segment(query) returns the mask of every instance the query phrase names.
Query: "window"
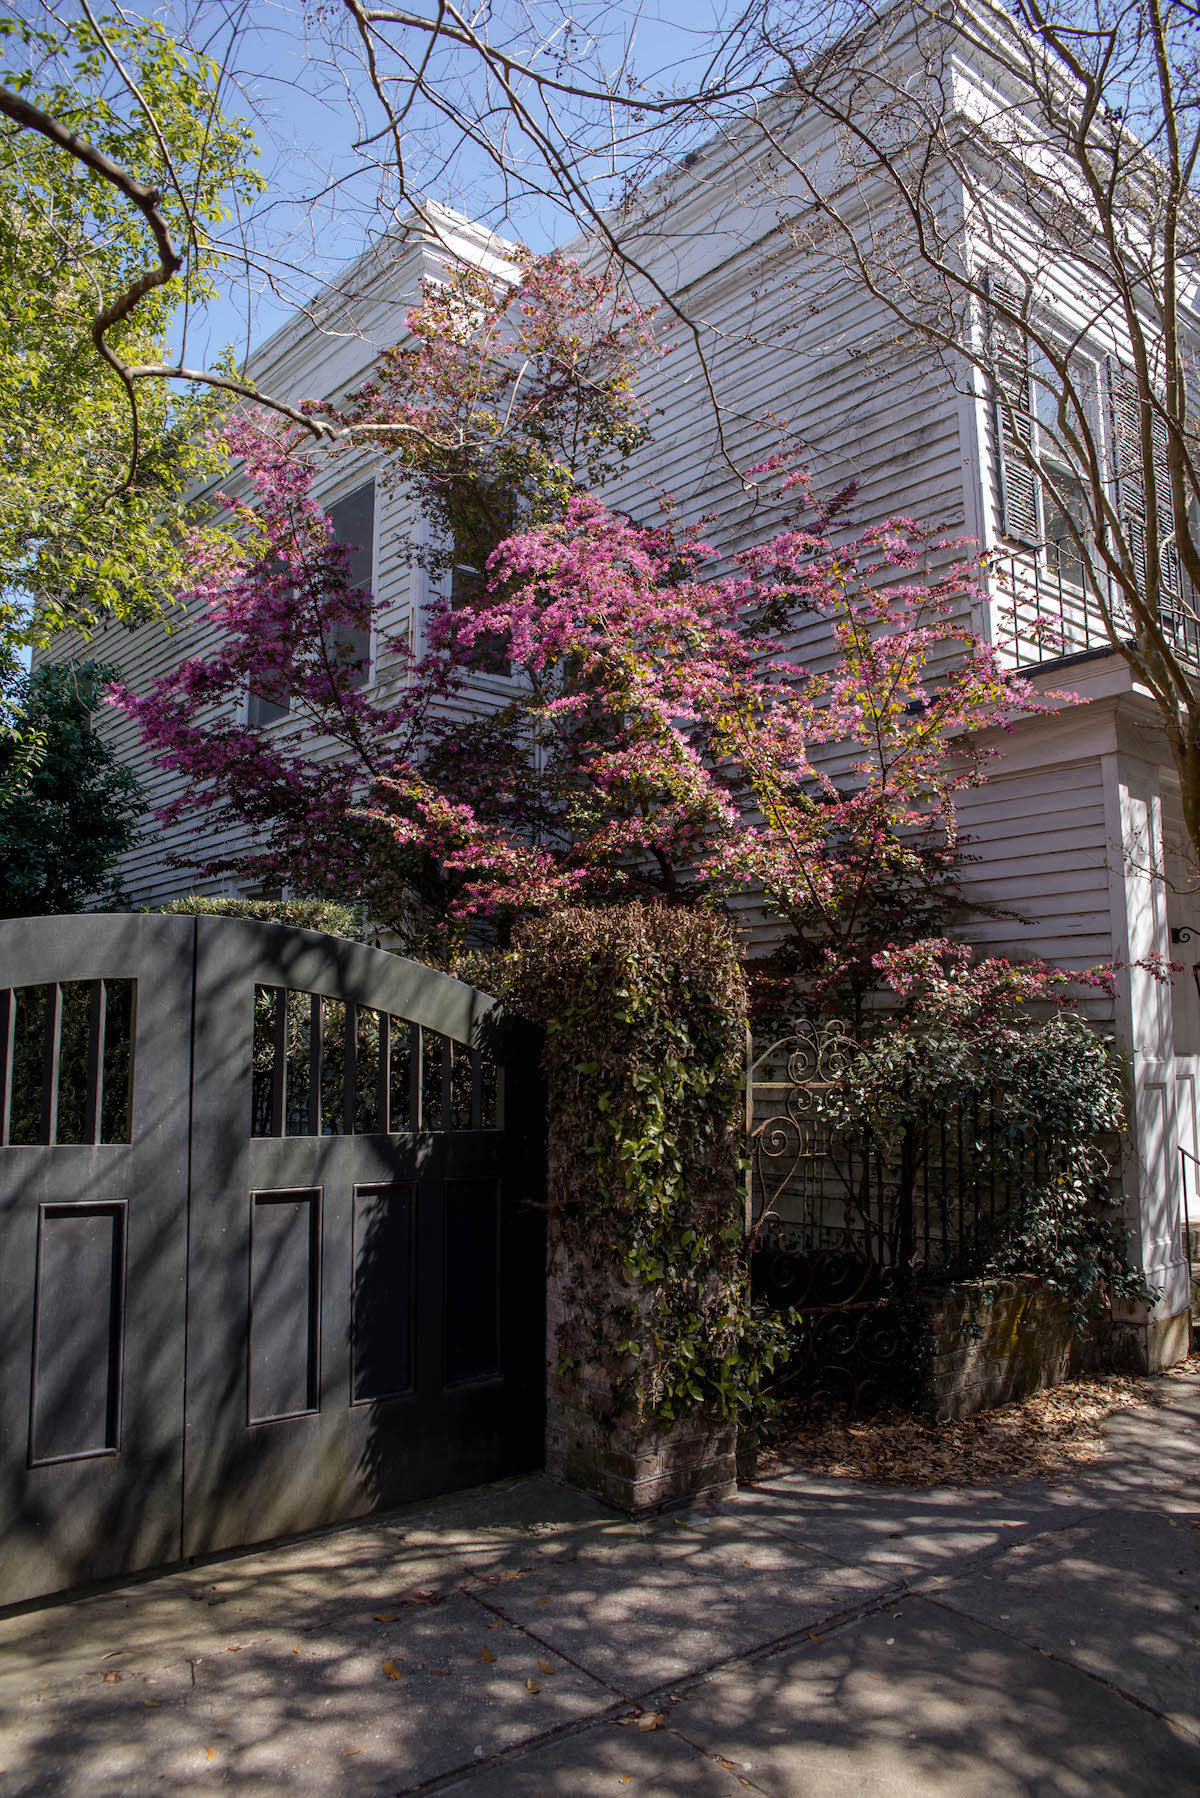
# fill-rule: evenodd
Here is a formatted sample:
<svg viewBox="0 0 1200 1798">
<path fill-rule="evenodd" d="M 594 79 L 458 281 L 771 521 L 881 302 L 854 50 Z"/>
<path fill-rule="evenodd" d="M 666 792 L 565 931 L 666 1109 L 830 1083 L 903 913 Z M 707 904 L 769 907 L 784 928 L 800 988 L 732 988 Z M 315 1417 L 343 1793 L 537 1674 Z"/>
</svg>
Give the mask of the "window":
<svg viewBox="0 0 1200 1798">
<path fill-rule="evenodd" d="M 372 479 L 329 508 L 335 542 L 347 546 L 349 583 L 351 591 L 371 591 L 373 581 L 375 484 Z M 337 653 L 352 665 L 350 680 L 355 687 L 365 686 L 369 680 L 371 637 L 370 628 L 358 629 L 343 624 L 334 627 L 331 638 Z M 250 728 L 258 729 L 288 716 L 291 708 L 289 691 L 281 680 L 249 693 L 246 721 Z"/>
<path fill-rule="evenodd" d="M 479 531 L 456 530 L 451 575 L 450 603 L 454 610 L 476 610 L 488 604 L 486 560 L 493 547 L 518 528 L 519 518 L 515 496 L 511 492 L 492 489 L 488 495 L 487 516 L 481 519 Z M 511 674 L 511 664 L 501 645 L 493 638 L 479 637 L 476 642 L 472 666 L 476 671 L 506 677 Z"/>
<path fill-rule="evenodd" d="M 369 481 L 328 509 L 336 542 L 347 547 L 350 591 L 372 592 L 373 579 L 375 484 Z M 352 665 L 351 682 L 356 687 L 365 686 L 369 680 L 371 639 L 370 628 L 357 629 L 347 625 L 339 625 L 334 628 L 332 639 L 340 655 Z"/>
<path fill-rule="evenodd" d="M 1053 475 L 1057 496 L 1047 485 L 1043 489 L 1044 546 L 1047 569 L 1060 586 L 1084 592 L 1084 565 L 1077 534 L 1083 535 L 1087 526 L 1082 484 L 1072 470 L 1055 468 Z"/>
<path fill-rule="evenodd" d="M 1064 440 L 1060 404 L 1063 393 L 1062 378 L 1022 328 L 1030 313 L 1030 290 L 1013 276 L 990 271 L 987 290 L 1006 311 L 1022 321 L 1022 327 L 993 309 L 989 319 L 990 350 L 993 367 L 1001 497 L 1001 531 L 1005 536 L 1041 554 L 1040 559 L 1058 592 L 1068 589 L 1082 595 L 1085 588 L 1084 556 L 1080 539 L 1087 536 L 1089 516 L 1085 486 Z M 1070 364 L 1072 400 L 1066 417 L 1069 428 L 1078 425 L 1074 407 L 1082 407 L 1094 432 L 1099 412 L 1098 369 L 1093 361 L 1076 354 Z M 1034 456 L 1045 478 L 1030 463 Z"/>
</svg>

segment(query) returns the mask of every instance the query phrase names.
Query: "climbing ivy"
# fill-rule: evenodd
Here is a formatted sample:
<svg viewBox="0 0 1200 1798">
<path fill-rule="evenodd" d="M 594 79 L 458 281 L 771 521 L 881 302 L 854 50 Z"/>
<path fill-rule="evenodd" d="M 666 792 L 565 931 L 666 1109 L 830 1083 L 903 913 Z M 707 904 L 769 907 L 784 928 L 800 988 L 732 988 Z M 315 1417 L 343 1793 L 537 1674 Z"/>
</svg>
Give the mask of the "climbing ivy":
<svg viewBox="0 0 1200 1798">
<path fill-rule="evenodd" d="M 720 1419 L 752 1418 L 769 1405 L 763 1383 L 788 1340 L 788 1321 L 750 1307 L 745 1245 L 743 1159 L 747 986 L 727 923 L 711 914 L 635 904 L 603 910 L 572 909 L 518 926 L 510 951 L 471 971 L 545 1029 L 544 1067 L 548 1091 L 551 1248 L 568 1272 L 560 1372 L 579 1375 L 606 1417 L 622 1412 L 667 1423 L 698 1412 Z"/>
</svg>

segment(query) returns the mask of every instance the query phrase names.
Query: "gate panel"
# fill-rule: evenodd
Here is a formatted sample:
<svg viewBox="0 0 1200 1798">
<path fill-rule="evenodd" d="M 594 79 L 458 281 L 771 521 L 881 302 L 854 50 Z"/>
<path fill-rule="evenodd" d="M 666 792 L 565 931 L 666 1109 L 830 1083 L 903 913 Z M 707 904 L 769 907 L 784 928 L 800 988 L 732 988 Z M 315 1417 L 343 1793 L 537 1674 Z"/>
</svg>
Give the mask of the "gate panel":
<svg viewBox="0 0 1200 1798">
<path fill-rule="evenodd" d="M 541 1125 L 536 1036 L 507 1021 L 487 996 L 414 963 L 335 939 L 251 922 L 199 918 L 197 960 L 184 1552 L 194 1554 L 300 1531 L 541 1464 L 542 1435 L 542 1306 L 544 1258 L 541 1215 Z M 479 1047 L 503 1064 L 504 1118 L 492 1115 Z"/>
<path fill-rule="evenodd" d="M 476 990 L 399 958 L 313 933 L 222 918 L 94 916 L 5 921 L 0 939 L 0 1604 L 204 1552 L 268 1539 L 540 1465 L 543 1432 L 544 1168 L 537 1038 Z"/>
<path fill-rule="evenodd" d="M 0 1420 L 0 1603 L 169 1561 L 181 1553 L 182 1442 L 190 1045 L 194 929 L 192 919 L 135 917 L 20 919 L 0 927 Z M 137 981 L 132 1021 L 129 1014 L 130 981 Z"/>
</svg>

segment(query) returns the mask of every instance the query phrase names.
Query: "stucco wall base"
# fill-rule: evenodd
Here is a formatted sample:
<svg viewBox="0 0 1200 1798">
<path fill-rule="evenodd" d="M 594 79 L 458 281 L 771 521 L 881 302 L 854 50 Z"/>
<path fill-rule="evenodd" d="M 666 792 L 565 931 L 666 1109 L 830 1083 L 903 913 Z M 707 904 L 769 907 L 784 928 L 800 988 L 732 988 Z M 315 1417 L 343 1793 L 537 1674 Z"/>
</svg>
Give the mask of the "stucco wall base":
<svg viewBox="0 0 1200 1798">
<path fill-rule="evenodd" d="M 574 1307 L 569 1256 L 552 1225 L 547 1284 L 547 1403 L 545 1468 L 550 1479 L 585 1491 L 628 1515 L 645 1515 L 687 1502 L 715 1502 L 730 1495 L 753 1470 L 755 1444 L 752 1431 L 740 1433 L 730 1422 L 698 1413 L 669 1424 L 614 1405 L 614 1383 L 618 1375 L 637 1381 L 647 1378 L 647 1364 L 621 1356 L 611 1344 L 608 1361 L 579 1363 L 563 1353 L 563 1332 L 568 1330 Z M 609 1274 L 607 1291 L 592 1288 L 592 1302 L 618 1316 L 631 1297 L 619 1274 Z"/>
<path fill-rule="evenodd" d="M 1104 1359 L 1104 1366 L 1116 1370 L 1151 1374 L 1176 1365 L 1189 1354 L 1191 1318 L 1186 1310 L 1169 1317 L 1152 1321 L 1114 1321 Z"/>
</svg>

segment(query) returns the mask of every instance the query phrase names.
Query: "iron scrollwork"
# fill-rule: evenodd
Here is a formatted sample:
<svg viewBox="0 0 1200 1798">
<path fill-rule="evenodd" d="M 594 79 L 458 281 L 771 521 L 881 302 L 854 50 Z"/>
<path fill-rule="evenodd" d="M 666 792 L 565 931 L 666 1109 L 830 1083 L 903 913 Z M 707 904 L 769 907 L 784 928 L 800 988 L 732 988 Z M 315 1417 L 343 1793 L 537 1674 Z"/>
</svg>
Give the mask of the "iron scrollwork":
<svg viewBox="0 0 1200 1798">
<path fill-rule="evenodd" d="M 872 1211 L 873 1183 L 861 1147 L 830 1122 L 834 1105 L 853 1062 L 854 1044 L 845 1022 L 822 1023 L 805 1023 L 758 1055 L 750 1069 L 750 1143 L 753 1282 L 757 1293 L 774 1308 L 800 1313 L 796 1351 L 784 1381 L 787 1394 L 811 1404 L 841 1403 L 856 1411 L 890 1402 L 903 1376 L 902 1333 L 896 1301 L 899 1272 L 881 1246 L 885 1240 Z"/>
</svg>

